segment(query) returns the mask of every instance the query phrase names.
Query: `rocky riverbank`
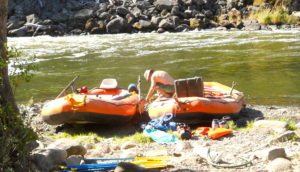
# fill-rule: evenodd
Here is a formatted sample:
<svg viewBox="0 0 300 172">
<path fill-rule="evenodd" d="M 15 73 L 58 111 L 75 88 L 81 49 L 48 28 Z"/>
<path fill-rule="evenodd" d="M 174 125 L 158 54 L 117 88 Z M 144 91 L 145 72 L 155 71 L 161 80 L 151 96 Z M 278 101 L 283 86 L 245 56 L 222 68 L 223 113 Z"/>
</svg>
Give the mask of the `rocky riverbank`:
<svg viewBox="0 0 300 172">
<path fill-rule="evenodd" d="M 71 133 L 75 130 L 78 130 L 78 126 L 69 125 L 51 126 L 44 123 L 39 116 L 42 104 L 35 104 L 29 107 L 25 106 L 21 106 L 22 114 L 26 122 L 33 127 L 35 131 L 39 133 L 40 137 L 33 152 L 31 157 L 35 166 L 31 168 L 40 171 L 48 171 L 59 164 L 79 164 L 82 160 L 82 155 L 86 158 L 112 158 L 146 156 L 157 156 L 166 155 L 171 157 L 170 164 L 173 167 L 160 171 L 218 171 L 288 171 L 299 171 L 300 167 L 300 141 L 299 137 L 300 125 L 300 107 L 267 106 L 255 105 L 248 105 L 241 113 L 239 118 L 233 121 L 238 126 L 232 134 L 216 140 L 212 140 L 206 137 L 196 136 L 189 140 L 181 140 L 179 143 L 170 145 L 163 145 L 153 142 L 141 143 L 131 140 L 123 142 L 118 142 L 115 136 L 119 137 L 131 135 L 137 132 L 136 127 L 132 125 L 113 127 L 106 127 L 94 125 L 88 125 L 84 126 L 82 132 L 86 134 L 75 137 L 68 137 L 64 138 L 50 137 L 51 134 L 56 135 L 62 132 Z M 246 166 L 231 168 L 221 168 L 213 167 L 207 157 L 207 150 L 210 149 L 212 156 L 222 153 L 220 157 L 220 162 L 231 164 L 239 164 L 244 162 L 238 157 L 240 157 L 252 162 Z M 147 171 L 138 167 L 126 167 L 128 171 Z M 104 138 L 103 140 L 87 134 L 93 131 Z M 127 171 L 123 168 L 118 168 L 114 171 Z"/>
<path fill-rule="evenodd" d="M 266 8 L 272 8 L 271 3 L 264 3 L 254 6 L 252 0 L 131 0 L 36 0 L 10 0 L 8 12 L 8 36 L 27 36 L 48 35 L 55 36 L 70 35 L 93 34 L 104 34 L 150 32 L 156 32 L 160 33 L 167 32 L 177 32 L 206 29 L 229 30 L 239 29 L 246 30 L 265 30 L 288 29 L 299 27 L 300 19 L 300 5 L 300 0 L 295 0 L 291 1 L 289 8 L 290 13 L 299 21 L 295 24 L 265 25 L 259 24 L 257 20 L 249 20 L 249 15 L 253 12 Z"/>
</svg>

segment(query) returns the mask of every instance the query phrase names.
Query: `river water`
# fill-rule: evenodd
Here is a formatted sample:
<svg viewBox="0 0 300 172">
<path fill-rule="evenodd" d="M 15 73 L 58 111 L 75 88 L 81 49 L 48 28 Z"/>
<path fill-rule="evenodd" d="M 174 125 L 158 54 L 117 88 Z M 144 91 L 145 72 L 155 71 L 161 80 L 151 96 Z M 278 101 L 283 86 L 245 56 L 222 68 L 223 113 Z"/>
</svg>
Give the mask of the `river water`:
<svg viewBox="0 0 300 172">
<path fill-rule="evenodd" d="M 154 33 L 132 34 L 100 35 L 53 37 L 44 36 L 40 37 L 30 37 L 8 38 L 8 45 L 16 47 L 23 52 L 22 59 L 35 55 L 37 59 L 33 62 L 38 67 L 38 71 L 34 73 L 34 78 L 28 83 L 21 83 L 16 92 L 16 98 L 19 103 L 25 103 L 31 100 L 37 102 L 55 98 L 58 94 L 75 76 L 81 75 L 74 85 L 78 87 L 86 85 L 90 88 L 97 87 L 103 78 L 116 78 L 120 86 L 126 88 L 129 83 L 136 83 L 140 74 L 142 79 L 142 90 L 145 95 L 150 84 L 144 81 L 143 74 L 144 70 L 150 68 L 164 70 L 171 74 L 176 79 L 198 76 L 202 76 L 205 81 L 217 81 L 229 86 L 235 81 L 237 90 L 244 92 L 247 103 L 256 104 L 289 105 L 300 105 L 300 30 L 291 30 L 289 31 L 254 31 L 250 32 L 244 31 L 203 31 L 183 33 L 168 33 L 160 34 Z"/>
</svg>

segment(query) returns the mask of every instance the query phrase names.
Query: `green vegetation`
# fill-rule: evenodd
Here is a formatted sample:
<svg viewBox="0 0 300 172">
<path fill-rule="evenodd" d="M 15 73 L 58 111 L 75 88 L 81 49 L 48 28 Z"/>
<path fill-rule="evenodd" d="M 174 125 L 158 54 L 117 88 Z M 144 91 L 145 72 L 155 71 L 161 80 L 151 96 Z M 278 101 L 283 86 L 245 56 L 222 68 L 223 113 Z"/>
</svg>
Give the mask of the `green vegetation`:
<svg viewBox="0 0 300 172">
<path fill-rule="evenodd" d="M 276 24 L 274 25 L 283 24 L 295 24 L 296 22 L 296 18 L 288 14 L 288 10 L 287 12 L 284 8 L 281 8 L 277 7 L 279 8 L 268 9 L 270 8 L 263 9 L 253 13 L 249 16 L 249 19 L 256 19 L 261 24 Z"/>
<path fill-rule="evenodd" d="M 54 139 L 67 138 L 81 140 L 81 138 L 83 138 L 85 139 L 80 142 L 85 144 L 89 143 L 91 144 L 95 144 L 95 141 L 101 141 L 107 139 L 104 137 L 102 137 L 98 135 L 99 134 L 92 132 L 84 133 L 80 133 L 74 134 L 76 133 L 71 134 L 69 133 L 64 132 L 57 134 L 53 135 L 49 135 L 49 137 Z M 137 143 L 141 143 L 144 144 L 152 142 L 151 138 L 147 137 L 144 136 L 143 133 L 138 133 L 138 132 L 136 133 L 131 135 L 125 136 L 114 136 L 114 142 L 119 143 L 124 143 L 128 141 L 133 141 Z"/>
<path fill-rule="evenodd" d="M 280 121 L 289 123 L 288 124 L 287 129 L 290 130 L 294 131 L 295 130 L 297 129 L 296 124 L 296 122 L 288 118 L 284 117 L 283 117 L 279 119 L 278 120 Z"/>
<path fill-rule="evenodd" d="M 271 8 L 264 8 L 251 14 L 250 13 L 249 19 L 256 19 L 261 24 L 276 24 L 274 25 L 281 24 L 295 24 L 297 21 L 295 17 L 290 15 L 289 16 L 289 11 L 287 7 L 288 6 L 290 5 L 292 1 L 290 0 L 254 0 L 252 5 L 259 6 L 265 3 L 268 3 L 274 6 Z"/>
<path fill-rule="evenodd" d="M 135 133 L 135 134 L 123 137 L 117 137 L 119 136 L 114 137 L 114 142 L 119 143 L 123 143 L 129 141 L 133 141 L 137 143 L 141 143 L 144 144 L 153 142 L 151 138 L 149 137 L 144 136 L 143 133 L 140 133 L 139 132 Z"/>
<path fill-rule="evenodd" d="M 32 72 L 37 70 L 37 66 L 33 63 L 37 57 L 33 56 L 27 59 L 23 59 L 21 58 L 22 52 L 17 49 L 14 47 L 8 47 L 8 57 L 10 66 L 13 67 L 10 71 L 10 75 L 9 78 L 11 83 L 15 90 L 19 84 L 23 81 L 28 82 L 32 79 L 33 75 L 33 73 Z"/>
<path fill-rule="evenodd" d="M 236 124 L 235 125 L 234 121 L 228 121 L 228 128 L 232 130 L 237 130 L 238 128 Z"/>
<path fill-rule="evenodd" d="M 0 153 L 0 171 L 14 171 L 14 169 L 21 169 L 28 170 L 29 162 L 28 157 L 30 153 L 31 149 L 31 145 L 38 137 L 36 133 L 29 127 L 29 124 L 24 123 L 21 118 L 17 108 L 13 107 L 8 103 L 6 102 L 5 97 L 1 97 L 1 101 L 0 114 L 0 142 L 1 146 Z M 32 68 L 32 65 L 27 65 L 23 63 L 19 63 L 14 66 L 16 70 L 20 70 L 21 71 L 18 76 L 16 73 L 12 73 L 10 82 L 14 83 L 16 81 L 24 80 L 29 81 L 29 72 Z M 10 61 L 18 56 L 19 54 L 16 49 L 8 49 L 8 60 L 2 60 L 6 58 L 2 58 L 0 66 L 1 71 L 5 71 Z M 2 73 L 0 77 L 1 84 L 3 84 L 4 79 L 6 76 Z M 5 42 L 4 47 L 7 51 L 6 43 Z"/>
</svg>

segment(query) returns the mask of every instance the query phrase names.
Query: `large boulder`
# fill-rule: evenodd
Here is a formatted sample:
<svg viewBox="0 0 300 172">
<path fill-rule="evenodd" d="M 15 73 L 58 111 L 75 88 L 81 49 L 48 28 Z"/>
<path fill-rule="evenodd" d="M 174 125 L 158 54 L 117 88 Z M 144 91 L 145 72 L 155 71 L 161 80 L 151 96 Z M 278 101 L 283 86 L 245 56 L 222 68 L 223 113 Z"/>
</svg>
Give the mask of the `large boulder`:
<svg viewBox="0 0 300 172">
<path fill-rule="evenodd" d="M 287 156 L 284 148 L 278 147 L 272 147 L 262 150 L 260 150 L 254 153 L 255 155 L 263 160 L 273 160 L 277 158 L 286 158 L 286 156 Z"/>
<path fill-rule="evenodd" d="M 121 17 L 118 17 L 114 19 L 109 22 L 106 26 L 106 30 L 107 32 L 112 34 L 119 33 L 124 33 L 129 32 L 129 27 L 128 23 L 125 19 Z"/>
<path fill-rule="evenodd" d="M 51 171 L 59 165 L 60 165 L 64 164 L 67 158 L 67 153 L 65 150 L 57 149 L 39 149 L 37 150 L 36 150 L 32 153 L 31 158 L 33 162 L 37 167 L 40 171 L 45 172 L 49 172 Z"/>
<path fill-rule="evenodd" d="M 94 10 L 92 9 L 82 9 L 80 10 L 76 12 L 75 11 L 74 18 L 77 19 L 86 19 L 94 17 Z"/>
<path fill-rule="evenodd" d="M 282 171 L 286 172 L 293 171 L 292 168 L 292 162 L 290 160 L 283 158 L 277 158 L 275 159 L 271 162 L 268 164 L 267 169 L 268 172 L 284 172 Z"/>
<path fill-rule="evenodd" d="M 139 30 L 144 31 L 149 31 L 153 29 L 154 27 L 154 26 L 150 21 L 146 20 L 139 20 L 139 22 L 134 23 L 133 27 Z"/>
</svg>

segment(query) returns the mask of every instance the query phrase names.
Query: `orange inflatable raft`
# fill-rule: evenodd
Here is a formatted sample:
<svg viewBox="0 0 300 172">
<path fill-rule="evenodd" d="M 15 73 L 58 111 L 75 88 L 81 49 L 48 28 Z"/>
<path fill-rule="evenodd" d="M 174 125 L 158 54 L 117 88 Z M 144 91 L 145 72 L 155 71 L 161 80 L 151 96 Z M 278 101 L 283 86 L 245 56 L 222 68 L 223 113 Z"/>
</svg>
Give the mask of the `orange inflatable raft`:
<svg viewBox="0 0 300 172">
<path fill-rule="evenodd" d="M 174 113 L 174 120 L 177 122 L 183 122 L 189 124 L 197 123 L 201 122 L 208 121 L 214 118 L 220 118 L 226 115 L 233 116 L 238 114 L 244 105 L 244 97 L 243 93 L 224 85 L 217 82 L 203 82 L 198 78 L 194 78 L 181 82 L 175 82 L 175 87 L 176 93 L 178 98 L 172 98 L 158 99 L 149 104 L 148 109 L 148 114 L 151 119 L 159 117 L 166 113 Z M 190 83 L 198 84 L 192 88 Z M 182 83 L 187 83 L 187 85 L 183 85 L 183 92 L 182 89 Z"/>
<path fill-rule="evenodd" d="M 89 123 L 112 124 L 117 124 L 126 123 L 130 121 L 138 112 L 138 103 L 139 101 L 138 94 L 130 94 L 127 90 L 118 88 L 112 89 L 107 89 L 97 88 L 86 92 L 78 94 L 69 94 L 66 96 L 58 98 L 49 102 L 45 104 L 41 112 L 41 114 L 43 121 L 49 124 L 54 125 L 66 123 Z"/>
</svg>

